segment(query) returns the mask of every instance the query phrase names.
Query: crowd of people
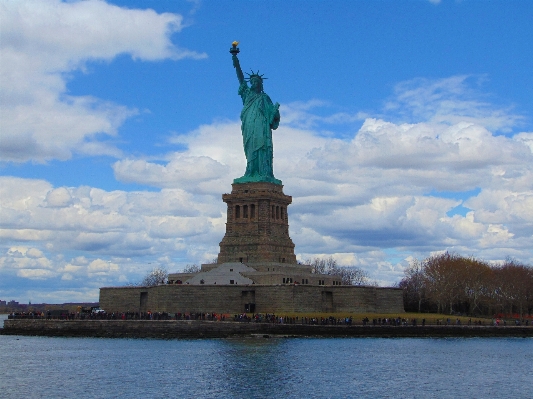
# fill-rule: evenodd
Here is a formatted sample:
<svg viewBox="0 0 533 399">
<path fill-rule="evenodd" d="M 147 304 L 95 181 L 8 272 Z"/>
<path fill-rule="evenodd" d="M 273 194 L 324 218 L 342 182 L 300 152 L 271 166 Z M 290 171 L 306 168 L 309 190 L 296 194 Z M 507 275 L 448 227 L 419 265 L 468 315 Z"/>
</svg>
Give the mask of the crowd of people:
<svg viewBox="0 0 533 399">
<path fill-rule="evenodd" d="M 286 316 L 267 313 L 263 314 L 258 313 L 250 314 L 244 313 L 232 315 L 213 312 L 209 313 L 203 312 L 178 312 L 174 313 L 164 312 L 106 312 L 102 310 L 89 312 L 76 312 L 52 310 L 44 312 L 14 312 L 8 315 L 8 319 L 49 319 L 70 320 L 189 320 L 248 322 L 282 324 L 327 325 L 344 325 L 349 326 L 356 324 L 379 326 L 413 326 L 430 324 L 439 325 L 462 325 L 461 319 L 457 318 L 453 321 L 451 318 L 428 321 L 424 318 L 420 320 L 414 318 L 410 319 L 398 316 L 394 318 L 375 318 L 371 320 L 367 317 L 362 318 L 360 323 L 356 323 L 351 315 L 341 318 L 332 316 L 326 317 L 296 316 Z M 500 318 L 495 318 L 489 324 L 495 326 L 508 326 L 507 321 Z M 463 324 L 484 326 L 486 321 L 470 319 Z M 514 325 L 518 326 L 522 325 L 520 320 L 514 320 Z M 527 320 L 523 324 L 529 327 L 529 320 Z"/>
</svg>

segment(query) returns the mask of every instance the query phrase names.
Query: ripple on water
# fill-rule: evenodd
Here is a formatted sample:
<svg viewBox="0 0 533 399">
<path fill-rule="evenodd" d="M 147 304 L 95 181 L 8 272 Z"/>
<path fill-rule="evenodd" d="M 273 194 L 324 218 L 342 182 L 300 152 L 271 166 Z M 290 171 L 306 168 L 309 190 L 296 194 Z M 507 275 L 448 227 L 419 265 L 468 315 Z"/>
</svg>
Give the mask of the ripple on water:
<svg viewBox="0 0 533 399">
<path fill-rule="evenodd" d="M 312 338 L 276 339 L 248 338 L 232 339 L 177 340 L 22 337 L 0 336 L 0 397 L 17 399 L 46 398 L 203 398 L 313 398 L 346 397 L 465 398 L 491 396 L 501 391 L 510 397 L 527 397 L 531 392 L 533 340 L 516 338 L 426 339 L 383 339 L 375 338 L 319 339 Z"/>
</svg>

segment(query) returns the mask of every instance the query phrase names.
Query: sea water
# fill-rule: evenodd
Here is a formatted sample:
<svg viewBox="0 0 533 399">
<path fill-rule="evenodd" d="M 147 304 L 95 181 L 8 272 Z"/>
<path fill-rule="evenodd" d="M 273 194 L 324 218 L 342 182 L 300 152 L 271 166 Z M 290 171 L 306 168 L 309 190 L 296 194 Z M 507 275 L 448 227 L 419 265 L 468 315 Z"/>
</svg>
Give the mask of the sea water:
<svg viewBox="0 0 533 399">
<path fill-rule="evenodd" d="M 261 338 L 174 340 L 142 339 L 60 338 L 15 336 L 0 336 L 0 398 L 54 398 L 353 398 L 533 398 L 533 338 L 465 338 L 441 339 L 325 338 Z"/>
</svg>

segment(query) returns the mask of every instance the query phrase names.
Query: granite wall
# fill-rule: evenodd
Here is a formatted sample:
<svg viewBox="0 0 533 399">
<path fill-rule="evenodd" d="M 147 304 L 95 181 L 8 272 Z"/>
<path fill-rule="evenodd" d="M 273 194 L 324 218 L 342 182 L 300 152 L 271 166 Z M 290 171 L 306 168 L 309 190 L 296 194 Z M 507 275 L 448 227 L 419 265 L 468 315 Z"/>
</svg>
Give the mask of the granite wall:
<svg viewBox="0 0 533 399">
<path fill-rule="evenodd" d="M 326 312 L 357 313 L 404 313 L 402 289 L 375 287 L 343 286 L 272 285 L 177 285 L 173 284 L 150 287 L 108 287 L 100 289 L 100 307 L 107 312 L 141 311 L 164 312 L 176 313 L 197 312 L 236 314 L 245 312 L 245 304 L 255 304 L 254 313 L 307 313 Z"/>
<path fill-rule="evenodd" d="M 533 337 L 533 327 L 458 326 L 365 326 L 282 324 L 243 322 L 184 321 L 116 320 L 58 320 L 28 319 L 26 320 L 5 320 L 4 329 L 0 329 L 0 335 L 72 336 L 91 337 L 113 337 L 162 338 L 166 339 L 175 338 L 221 338 L 234 336 L 255 335 L 259 337 L 280 336 L 313 336 L 336 337 L 502 337 L 506 336 L 523 337 Z"/>
</svg>

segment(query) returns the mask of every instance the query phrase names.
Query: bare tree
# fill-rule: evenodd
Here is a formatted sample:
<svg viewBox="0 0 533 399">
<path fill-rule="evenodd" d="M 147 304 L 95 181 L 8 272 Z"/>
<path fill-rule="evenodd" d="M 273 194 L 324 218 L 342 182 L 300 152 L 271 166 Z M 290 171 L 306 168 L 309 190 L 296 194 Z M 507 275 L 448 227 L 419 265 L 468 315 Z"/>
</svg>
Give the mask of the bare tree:
<svg viewBox="0 0 533 399">
<path fill-rule="evenodd" d="M 404 291 L 406 306 L 413 308 L 417 300 L 419 312 L 423 303 L 431 307 L 435 306 L 438 312 L 452 311 L 467 312 L 473 315 L 480 314 L 492 314 L 496 312 L 511 314 L 518 313 L 522 318 L 526 313 L 530 314 L 533 307 L 533 268 L 510 259 L 500 266 L 491 266 L 486 262 L 478 260 L 473 257 L 465 257 L 455 254 L 445 253 L 429 257 L 421 262 L 417 261 L 413 262 L 405 272 L 405 276 L 399 285 Z"/>
<path fill-rule="evenodd" d="M 368 276 L 367 272 L 355 266 L 339 266 L 335 274 L 341 276 L 341 280 L 343 285 L 354 285 L 358 286 L 369 285 L 377 285 L 377 283 L 371 283 Z"/>
<path fill-rule="evenodd" d="M 304 262 L 312 266 L 312 273 L 339 276 L 343 285 L 367 285 L 370 283 L 368 275 L 365 271 L 355 266 L 344 266 L 338 265 L 337 261 L 331 256 L 324 259 L 319 258 L 309 259 Z"/>
<path fill-rule="evenodd" d="M 183 270 L 184 273 L 197 273 L 201 271 L 201 267 L 195 264 L 187 264 Z"/>
<path fill-rule="evenodd" d="M 155 286 L 161 284 L 165 284 L 168 279 L 168 272 L 165 268 L 157 267 L 148 273 L 142 280 L 139 285 L 144 286 Z"/>
<path fill-rule="evenodd" d="M 405 302 L 408 308 L 410 303 L 416 302 L 418 312 L 421 312 L 422 303 L 425 297 L 424 270 L 423 263 L 416 259 L 410 263 L 408 268 L 404 270 L 405 277 L 402 279 L 399 285 L 404 291 Z"/>
<path fill-rule="evenodd" d="M 311 259 L 307 259 L 304 263 L 312 266 L 312 273 L 319 274 L 325 274 L 332 275 L 336 274 L 337 270 L 339 266 L 334 258 L 331 256 L 327 258 L 318 258 L 318 257 Z"/>
<path fill-rule="evenodd" d="M 462 296 L 460 271 L 463 258 L 456 254 L 452 254 L 445 252 L 444 254 L 432 256 L 424 261 L 424 270 L 425 284 L 427 291 L 428 297 L 436 302 L 438 307 L 438 312 L 448 309 L 451 315 L 453 312 L 453 304 Z"/>
<path fill-rule="evenodd" d="M 470 257 L 471 258 L 464 258 L 463 264 L 461 270 L 462 285 L 464 293 L 464 297 L 468 303 L 468 309 L 470 314 L 474 315 L 478 313 L 481 303 L 489 298 L 491 286 L 491 274 L 493 271 L 488 264 Z"/>
<path fill-rule="evenodd" d="M 504 312 L 513 313 L 514 309 L 522 318 L 528 307 L 528 303 L 530 299 L 533 286 L 533 270 L 529 267 L 511 259 L 507 259 L 503 265 L 495 269 L 497 291 L 500 301 L 500 307 Z"/>
</svg>

